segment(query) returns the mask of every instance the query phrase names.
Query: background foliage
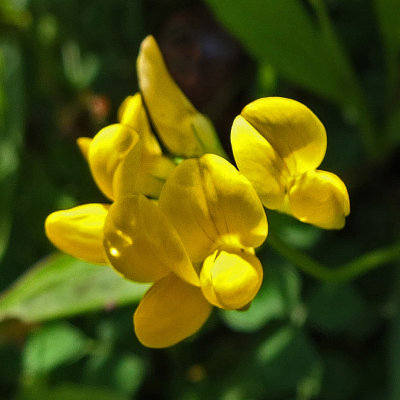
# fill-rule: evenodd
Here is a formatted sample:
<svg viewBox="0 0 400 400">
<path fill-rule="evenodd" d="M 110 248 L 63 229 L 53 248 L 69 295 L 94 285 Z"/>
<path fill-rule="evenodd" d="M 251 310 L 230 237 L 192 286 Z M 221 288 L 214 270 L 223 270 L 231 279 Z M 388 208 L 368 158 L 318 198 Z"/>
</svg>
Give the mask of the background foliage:
<svg viewBox="0 0 400 400">
<path fill-rule="evenodd" d="M 196 1 L 160 0 L 4 0 L 0 2 L 0 290 L 0 389 L 2 398 L 22 400 L 41 399 L 80 400 L 172 399 L 365 400 L 400 399 L 400 178 L 398 166 L 400 147 L 400 0 L 263 0 L 207 0 L 206 6 Z M 227 148 L 231 120 L 247 102 L 258 97 L 276 95 L 294 98 L 308 105 L 322 120 L 328 131 L 328 153 L 322 167 L 341 175 L 349 188 L 352 212 L 343 231 L 324 232 L 273 212 L 268 213 L 271 236 L 259 255 L 266 269 L 263 287 L 248 312 L 214 312 L 211 319 L 198 335 L 172 348 L 163 350 L 143 349 L 132 332 L 132 311 L 147 286 L 126 282 L 107 269 L 95 267 L 54 252 L 43 233 L 43 220 L 53 210 L 102 199 L 74 142 L 78 136 L 93 136 L 102 126 L 116 121 L 116 111 L 123 98 L 136 90 L 135 61 L 140 43 L 147 33 L 155 34 L 176 80 L 198 108 L 212 117 Z M 205 7 L 215 15 L 215 22 Z"/>
</svg>

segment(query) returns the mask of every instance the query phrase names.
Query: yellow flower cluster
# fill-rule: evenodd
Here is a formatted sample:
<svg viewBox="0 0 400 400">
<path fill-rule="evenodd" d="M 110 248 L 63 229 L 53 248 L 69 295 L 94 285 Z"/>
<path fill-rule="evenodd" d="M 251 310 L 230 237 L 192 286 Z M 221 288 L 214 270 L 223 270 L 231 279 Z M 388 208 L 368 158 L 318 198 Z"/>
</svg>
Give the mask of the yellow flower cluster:
<svg viewBox="0 0 400 400">
<path fill-rule="evenodd" d="M 231 140 L 238 171 L 226 158 L 213 127 L 208 118 L 196 110 L 170 76 L 154 37 L 149 36 L 143 41 L 138 59 L 138 72 L 140 92 L 126 99 L 120 108 L 119 123 L 103 128 L 93 139 L 79 138 L 78 144 L 87 159 L 94 181 L 112 204 L 88 204 L 52 213 L 45 221 L 46 236 L 62 251 L 91 262 L 110 265 L 122 276 L 133 281 L 153 283 L 135 311 L 134 326 L 137 337 L 146 346 L 158 348 L 170 346 L 195 333 L 207 321 L 213 306 L 230 310 L 246 308 L 257 294 L 263 280 L 263 268 L 254 251 L 266 240 L 268 229 L 267 219 L 263 206 L 290 214 L 302 221 L 327 229 L 340 229 L 349 210 L 349 199 L 345 185 L 336 175 L 317 169 L 326 152 L 326 135 L 323 125 L 307 107 L 293 100 L 281 98 L 266 98 L 257 100 L 247 105 L 233 123 Z M 150 127 L 149 117 L 169 154 L 163 154 L 161 147 Z"/>
</svg>

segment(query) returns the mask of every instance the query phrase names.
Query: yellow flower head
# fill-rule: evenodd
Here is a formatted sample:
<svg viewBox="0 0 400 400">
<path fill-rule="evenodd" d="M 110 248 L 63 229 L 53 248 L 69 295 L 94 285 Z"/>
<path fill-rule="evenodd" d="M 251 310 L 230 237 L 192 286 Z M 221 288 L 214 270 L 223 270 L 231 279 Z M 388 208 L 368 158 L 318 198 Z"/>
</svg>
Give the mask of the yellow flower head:
<svg viewBox="0 0 400 400">
<path fill-rule="evenodd" d="M 105 196 L 112 200 L 137 193 L 141 193 L 153 197 L 158 197 L 162 187 L 168 176 L 175 167 L 175 163 L 170 159 L 162 154 L 160 147 L 150 128 L 140 94 L 125 99 L 120 111 L 120 123 L 111 125 L 106 127 L 96 134 L 94 138 L 78 138 L 78 144 L 89 165 L 93 177 L 96 183 Z M 88 261 L 103 264 L 108 263 L 103 248 L 103 228 L 109 205 L 101 204 L 88 204 L 67 210 L 58 211 L 50 214 L 45 223 L 46 234 L 53 244 L 63 251 L 76 257 Z"/>
<path fill-rule="evenodd" d="M 209 119 L 197 111 L 175 83 L 168 71 L 154 38 L 150 36 L 143 41 L 137 63 L 140 93 L 128 97 L 120 107 L 118 123 L 105 127 L 93 139 L 79 138 L 78 144 L 88 163 L 95 182 L 112 204 L 88 204 L 53 213 L 45 221 L 46 236 L 60 249 L 76 257 L 96 263 L 109 264 L 122 276 L 133 281 L 154 283 L 141 301 L 134 315 L 135 331 L 140 341 L 147 346 L 157 348 L 170 346 L 192 335 L 205 323 L 213 307 L 232 310 L 244 308 L 253 300 L 262 283 L 263 270 L 254 250 L 267 238 L 268 226 L 263 206 L 288 213 L 303 221 L 328 229 L 340 229 L 349 210 L 349 201 L 346 187 L 335 174 L 317 169 L 324 157 L 326 149 L 326 134 L 323 125 L 307 107 L 293 100 L 278 98 L 260 99 L 247 105 L 233 123 L 231 137 L 234 156 L 240 171 L 223 158 L 224 153 Z M 165 154 L 150 127 L 149 116 L 164 145 L 172 155 L 187 158 L 177 166 L 170 156 Z"/>
<path fill-rule="evenodd" d="M 350 212 L 349 198 L 345 185 L 337 175 L 317 169 L 325 155 L 327 142 L 325 128 L 317 117 L 304 105 L 291 99 L 271 97 L 259 99 L 246 106 L 233 122 L 231 140 L 234 156 L 239 169 L 252 183 L 265 207 L 288 213 L 302 221 L 327 229 L 339 229 L 344 226 L 345 218 Z"/>
<path fill-rule="evenodd" d="M 154 282 L 135 312 L 134 321 L 136 334 L 143 344 L 152 347 L 165 347 L 177 343 L 195 332 L 203 325 L 211 310 L 211 304 L 224 309 L 239 309 L 250 303 L 258 291 L 262 282 L 263 271 L 260 262 L 254 254 L 254 247 L 261 246 L 267 235 L 267 220 L 261 203 L 251 184 L 228 162 L 219 156 L 207 154 L 200 158 L 183 161 L 171 174 L 161 192 L 158 205 L 141 195 L 131 196 L 115 201 L 109 210 L 104 229 L 104 242 L 107 256 L 113 267 L 125 277 L 137 281 Z"/>
</svg>

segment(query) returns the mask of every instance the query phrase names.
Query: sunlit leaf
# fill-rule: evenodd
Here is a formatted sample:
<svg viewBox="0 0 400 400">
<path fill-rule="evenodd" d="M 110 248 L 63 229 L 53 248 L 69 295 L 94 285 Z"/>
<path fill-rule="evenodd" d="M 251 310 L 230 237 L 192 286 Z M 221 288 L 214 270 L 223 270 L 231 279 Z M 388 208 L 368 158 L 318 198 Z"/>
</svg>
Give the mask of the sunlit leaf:
<svg viewBox="0 0 400 400">
<path fill-rule="evenodd" d="M 16 318 L 28 323 L 37 322 L 75 315 L 98 310 L 108 310 L 121 305 L 133 303 L 139 300 L 147 289 L 149 285 L 137 284 L 123 279 L 108 267 L 89 264 L 66 255 L 54 255 L 35 266 L 14 285 L 0 297 L 0 321 L 9 318 Z"/>
</svg>

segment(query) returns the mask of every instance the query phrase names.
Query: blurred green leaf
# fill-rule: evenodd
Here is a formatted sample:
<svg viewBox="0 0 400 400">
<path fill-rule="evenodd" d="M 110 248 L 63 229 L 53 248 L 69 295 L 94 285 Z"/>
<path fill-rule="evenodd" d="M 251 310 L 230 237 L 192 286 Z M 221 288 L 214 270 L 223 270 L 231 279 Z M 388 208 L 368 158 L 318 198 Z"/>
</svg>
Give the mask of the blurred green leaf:
<svg viewBox="0 0 400 400">
<path fill-rule="evenodd" d="M 113 377 L 114 385 L 121 393 L 131 394 L 135 392 L 139 387 L 144 377 L 145 373 L 144 363 L 141 358 L 133 354 L 126 354 L 119 358 L 114 367 L 112 373 Z"/>
<path fill-rule="evenodd" d="M 245 332 L 252 332 L 261 328 L 272 320 L 285 318 L 289 318 L 299 304 L 300 286 L 300 280 L 297 271 L 292 267 L 288 265 L 266 265 L 264 281 L 261 289 L 253 301 L 248 311 L 223 311 L 221 314 L 222 318 L 227 325 L 234 330 Z"/>
<path fill-rule="evenodd" d="M 393 147 L 394 146 L 398 146 L 400 142 L 400 104 L 399 107 L 395 110 L 393 112 L 388 121 L 388 133 L 387 131 L 388 136 L 388 140 L 387 145 L 389 149 Z"/>
<path fill-rule="evenodd" d="M 359 377 L 357 373 L 357 367 L 348 359 L 344 357 L 339 353 L 333 353 L 324 357 L 324 373 L 321 391 L 321 397 L 325 400 L 346 400 L 354 398 L 353 396 L 359 382 Z"/>
<path fill-rule="evenodd" d="M 28 0 L 2 0 L 0 3 L 0 23 L 17 27 L 23 29 L 28 28 L 32 21 L 32 17 L 27 8 L 28 4 Z"/>
<path fill-rule="evenodd" d="M 22 73 L 22 60 L 20 51 L 18 46 L 14 43 L 0 42 L 0 222 L 0 259 L 1 259 L 7 247 L 9 238 L 13 208 L 13 201 L 14 193 L 16 188 L 19 163 L 19 151 L 22 140 L 24 127 L 24 107 Z"/>
<path fill-rule="evenodd" d="M 78 329 L 67 323 L 63 322 L 59 322 L 45 326 L 34 332 L 29 336 L 24 348 L 23 355 L 23 365 L 25 376 L 33 376 L 42 375 L 63 364 L 74 361 L 78 359 L 85 354 L 87 350 L 88 340 Z"/>
<path fill-rule="evenodd" d="M 68 81 L 75 89 L 80 90 L 87 89 L 98 73 L 100 65 L 98 58 L 93 54 L 88 54 L 82 57 L 81 51 L 77 43 L 69 40 L 62 48 L 63 64 L 66 77 Z"/>
<path fill-rule="evenodd" d="M 28 385 L 22 389 L 20 393 L 16 396 L 15 400 L 129 400 L 128 396 L 123 395 L 116 393 L 105 387 L 94 387 L 75 384 L 59 384 L 51 387 L 41 384 L 36 384 Z"/>
<path fill-rule="evenodd" d="M 396 91 L 399 81 L 398 70 L 399 66 L 398 57 L 400 50 L 400 0 L 375 0 L 376 14 L 381 33 L 382 39 L 384 43 L 387 68 L 387 85 L 390 98 Z"/>
<path fill-rule="evenodd" d="M 400 331 L 400 265 L 397 265 L 393 278 L 393 288 L 391 296 L 392 298 L 394 315 L 391 324 L 389 335 L 389 382 L 389 393 L 388 400 L 397 400 L 400 395 L 400 383 L 399 379 L 400 369 L 400 343 L 399 339 Z"/>
<path fill-rule="evenodd" d="M 320 330 L 330 333 L 341 333 L 348 330 L 357 325 L 362 318 L 364 310 L 364 302 L 355 288 L 350 284 L 321 284 L 316 287 L 306 300 L 306 304 L 308 311 L 308 322 Z"/>
<path fill-rule="evenodd" d="M 207 0 L 207 2 L 221 22 L 238 37 L 241 42 L 259 61 L 271 64 L 285 78 L 296 84 L 321 95 L 342 105 L 344 100 L 353 99 L 356 95 L 355 91 L 357 86 L 351 68 L 334 32 L 324 18 L 318 21 L 322 26 L 314 22 L 311 16 L 301 1 L 295 0 L 266 0 L 261 2 L 257 0 L 238 0 L 234 2 L 227 0 Z"/>
<path fill-rule="evenodd" d="M 319 393 L 322 376 L 322 365 L 319 357 L 312 343 L 308 338 L 303 331 L 289 326 L 280 329 L 265 340 L 259 347 L 257 351 L 256 360 L 259 368 L 257 369 L 261 374 L 266 388 L 266 392 L 269 396 L 288 395 L 296 390 L 299 399 L 309 399 L 314 398 Z"/>
<path fill-rule="evenodd" d="M 147 289 L 148 285 L 135 283 L 124 279 L 108 267 L 89 264 L 66 255 L 57 254 L 47 259 L 35 266 L 14 285 L 0 297 L 0 321 L 9 318 L 15 318 L 32 323 L 85 313 L 91 311 L 109 309 L 138 301 Z"/>
</svg>

